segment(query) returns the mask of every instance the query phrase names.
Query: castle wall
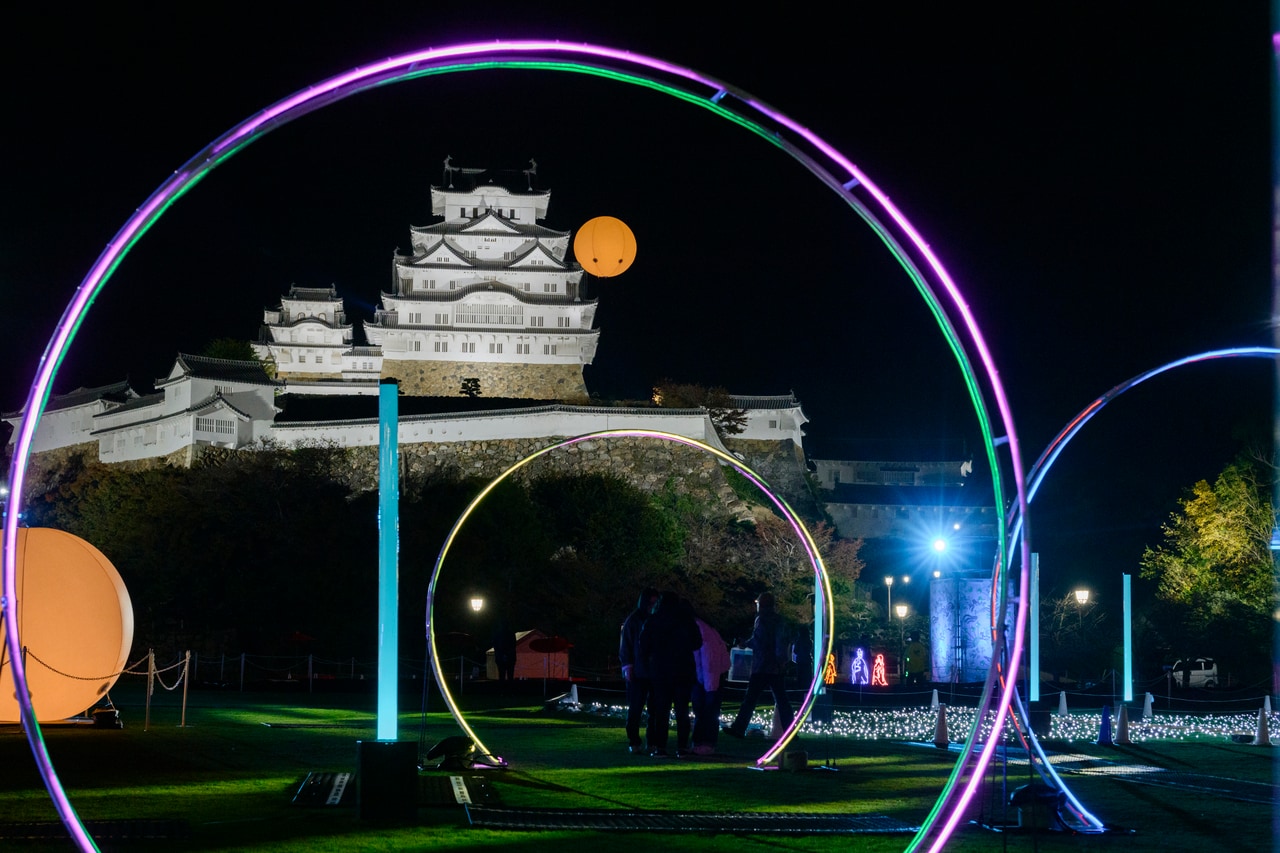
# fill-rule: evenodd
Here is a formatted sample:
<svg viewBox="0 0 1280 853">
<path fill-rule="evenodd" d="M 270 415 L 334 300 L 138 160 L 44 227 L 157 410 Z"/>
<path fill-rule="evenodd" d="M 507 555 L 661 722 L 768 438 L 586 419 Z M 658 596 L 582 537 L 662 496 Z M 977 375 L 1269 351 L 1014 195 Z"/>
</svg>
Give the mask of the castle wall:
<svg viewBox="0 0 1280 853">
<path fill-rule="evenodd" d="M 481 397 L 534 399 L 582 402 L 589 399 L 580 364 L 528 364 L 398 360 L 387 357 L 383 360 L 382 378 L 396 378 L 405 396 L 459 396 L 464 378 L 479 378 Z"/>
<path fill-rule="evenodd" d="M 728 437 L 723 442 L 726 448 L 736 455 L 765 480 L 771 488 L 783 495 L 793 508 L 802 515 L 813 517 L 821 517 L 822 506 L 815 496 L 808 479 L 804 453 L 801 447 L 791 440 L 768 440 Z"/>
</svg>

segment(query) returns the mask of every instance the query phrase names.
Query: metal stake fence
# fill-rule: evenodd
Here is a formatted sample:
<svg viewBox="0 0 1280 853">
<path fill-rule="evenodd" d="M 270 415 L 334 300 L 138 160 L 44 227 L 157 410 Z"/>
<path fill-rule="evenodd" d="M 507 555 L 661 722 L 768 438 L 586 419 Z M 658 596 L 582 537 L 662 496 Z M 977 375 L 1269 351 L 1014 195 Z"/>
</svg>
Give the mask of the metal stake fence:
<svg viewBox="0 0 1280 853">
<path fill-rule="evenodd" d="M 148 668 L 144 723 L 144 732 L 149 730 L 151 704 L 151 698 L 154 691 L 155 671 L 155 659 L 154 648 L 148 650 Z"/>
<path fill-rule="evenodd" d="M 182 708 L 180 722 L 180 727 L 186 727 L 185 720 L 185 714 L 187 706 L 191 658 L 191 653 L 188 649 L 185 655 L 183 674 L 183 693 Z"/>
</svg>

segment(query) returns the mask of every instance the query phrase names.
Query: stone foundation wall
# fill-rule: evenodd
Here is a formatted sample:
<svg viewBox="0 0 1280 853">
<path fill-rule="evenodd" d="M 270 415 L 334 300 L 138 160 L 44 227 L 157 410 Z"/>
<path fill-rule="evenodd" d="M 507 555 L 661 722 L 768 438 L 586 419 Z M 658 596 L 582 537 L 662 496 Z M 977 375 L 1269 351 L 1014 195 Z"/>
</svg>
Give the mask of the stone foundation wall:
<svg viewBox="0 0 1280 853">
<path fill-rule="evenodd" d="M 305 382 L 336 381 L 341 381 L 343 378 L 341 371 L 329 373 L 317 373 L 295 372 L 278 369 L 272 377 L 279 380 Z"/>
<path fill-rule="evenodd" d="M 529 464 L 514 476 L 524 479 L 571 474 L 606 474 L 618 476 L 645 492 L 659 491 L 670 482 L 677 492 L 732 503 L 732 493 L 719 460 L 690 446 L 654 439 L 621 437 L 586 441 L 554 451 Z M 402 489 L 409 491 L 418 483 L 438 478 L 481 478 L 489 481 L 517 462 L 557 441 L 551 438 L 400 444 Z M 732 439 L 724 443 L 766 479 L 800 514 L 809 516 L 811 499 L 801 451 L 791 443 Z M 98 445 L 96 441 L 34 455 L 30 462 L 27 495 L 39 495 L 55 486 L 61 474 L 83 464 L 97 464 Z M 354 491 L 370 491 L 378 488 L 378 447 L 334 448 L 331 476 Z M 216 466 L 235 455 L 257 450 L 232 450 L 202 445 L 179 451 L 161 458 L 116 463 L 111 466 L 138 470 L 162 467 Z"/>
<path fill-rule="evenodd" d="M 803 450 L 790 440 L 780 441 L 770 441 L 755 439 L 739 439 L 730 437 L 724 440 L 726 448 L 738 455 L 795 509 L 801 516 L 818 518 L 822 516 L 824 507 L 817 499 L 809 482 Z"/>
<path fill-rule="evenodd" d="M 398 379 L 402 395 L 459 397 L 463 379 L 476 378 L 480 381 L 480 396 L 580 402 L 588 400 L 581 364 L 550 365 L 498 364 L 431 361 L 409 361 L 384 358 L 381 377 Z"/>
<path fill-rule="evenodd" d="M 588 441 L 556 450 L 529 464 L 514 476 L 525 479 L 564 474 L 608 474 L 618 476 L 644 491 L 658 491 L 670 482 L 678 492 L 711 497 L 727 482 L 716 458 L 689 447 L 665 441 L 628 438 L 613 438 Z M 494 478 L 516 462 L 555 442 L 554 438 L 467 441 L 444 444 L 400 444 L 401 475 L 404 489 L 413 489 L 413 483 L 440 477 L 463 477 Z M 378 488 L 378 453 L 376 447 L 349 448 L 343 452 L 345 470 L 334 475 L 355 491 Z"/>
</svg>

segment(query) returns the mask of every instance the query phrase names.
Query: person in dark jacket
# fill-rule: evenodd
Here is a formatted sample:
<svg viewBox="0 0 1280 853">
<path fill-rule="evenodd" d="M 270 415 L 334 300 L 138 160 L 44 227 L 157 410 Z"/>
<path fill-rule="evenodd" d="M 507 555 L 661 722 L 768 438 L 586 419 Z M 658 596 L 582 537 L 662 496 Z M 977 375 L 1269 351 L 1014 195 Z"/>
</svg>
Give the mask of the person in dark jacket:
<svg viewBox="0 0 1280 853">
<path fill-rule="evenodd" d="M 494 650 L 494 658 L 499 682 L 509 682 L 514 680 L 514 672 L 517 650 L 517 639 L 514 631 L 505 617 L 500 617 L 495 625 L 492 640 L 492 646 Z"/>
<path fill-rule="evenodd" d="M 785 729 L 794 720 L 794 712 L 785 691 L 785 663 L 784 650 L 789 643 L 790 636 L 781 617 L 776 611 L 774 596 L 767 591 L 760 593 L 756 600 L 757 613 L 752 634 L 746 645 L 752 650 L 751 673 L 745 695 L 734 722 L 722 730 L 727 734 L 740 739 L 744 736 L 761 695 L 766 688 L 772 693 L 778 718 Z"/>
<path fill-rule="evenodd" d="M 651 681 L 651 693 L 647 737 L 652 757 L 666 757 L 669 739 L 670 717 L 674 708 L 677 734 L 677 755 L 691 755 L 691 725 L 689 705 L 695 675 L 694 652 L 701 647 L 702 639 L 691 608 L 674 593 L 667 592 L 662 595 L 654 609 L 654 613 L 645 623 L 640 636 L 640 652 L 648 664 Z"/>
<path fill-rule="evenodd" d="M 628 712 L 625 728 L 630 752 L 638 754 L 648 751 L 640 736 L 640 723 L 650 696 L 650 680 L 647 663 L 639 656 L 639 639 L 644 623 L 649 617 L 660 596 L 656 589 L 646 588 L 640 594 L 635 608 L 622 623 L 619 650 L 619 657 L 626 685 Z"/>
</svg>

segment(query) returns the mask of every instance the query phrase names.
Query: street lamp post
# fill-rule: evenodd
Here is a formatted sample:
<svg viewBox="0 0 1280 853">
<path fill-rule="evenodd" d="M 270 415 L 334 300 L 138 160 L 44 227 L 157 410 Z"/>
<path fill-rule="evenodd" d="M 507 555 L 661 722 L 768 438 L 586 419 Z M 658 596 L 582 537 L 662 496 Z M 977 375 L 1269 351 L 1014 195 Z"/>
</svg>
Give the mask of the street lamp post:
<svg viewBox="0 0 1280 853">
<path fill-rule="evenodd" d="M 469 599 L 469 605 L 473 613 L 477 614 L 481 612 L 485 602 L 483 597 L 477 594 L 473 594 Z M 466 661 L 465 650 L 460 652 L 460 662 L 459 667 L 460 671 L 459 690 L 459 694 L 461 695 L 465 681 L 465 667 Z"/>
<path fill-rule="evenodd" d="M 894 577 L 890 575 L 884 576 L 884 582 L 886 586 L 886 594 L 887 598 L 886 613 L 887 618 L 891 618 L 893 610 L 892 606 L 891 593 Z"/>
<path fill-rule="evenodd" d="M 911 609 L 905 605 L 900 605 L 892 609 L 897 612 L 897 683 L 902 684 L 906 676 L 906 668 L 902 663 L 902 658 L 906 658 L 906 612 Z"/>
</svg>

